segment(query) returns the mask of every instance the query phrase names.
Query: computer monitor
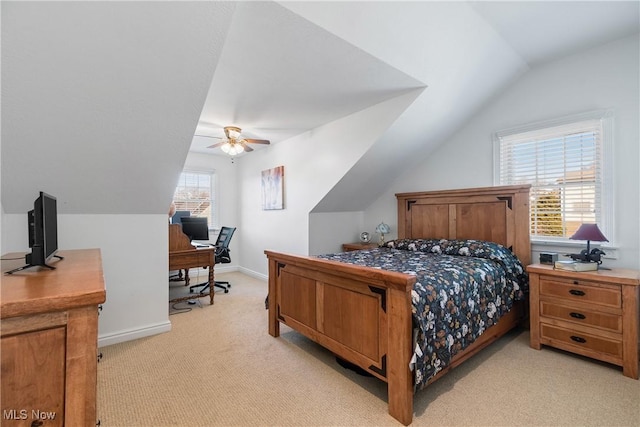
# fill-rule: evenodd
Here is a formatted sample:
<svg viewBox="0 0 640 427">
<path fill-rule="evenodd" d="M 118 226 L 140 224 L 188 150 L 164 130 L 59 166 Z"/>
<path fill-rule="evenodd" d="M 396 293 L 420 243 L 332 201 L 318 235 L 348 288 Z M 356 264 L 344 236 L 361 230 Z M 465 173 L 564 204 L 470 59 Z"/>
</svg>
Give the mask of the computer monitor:
<svg viewBox="0 0 640 427">
<path fill-rule="evenodd" d="M 208 225 L 207 218 L 203 217 L 194 217 L 191 216 L 187 217 L 182 217 L 181 219 L 182 229 L 183 233 L 187 235 L 191 240 L 209 240 Z"/>
<path fill-rule="evenodd" d="M 56 269 L 46 263 L 53 257 L 63 259 L 63 257 L 56 254 L 58 249 L 57 226 L 57 198 L 41 191 L 38 197 L 34 202 L 34 209 L 27 212 L 28 234 L 28 243 L 32 253 L 25 254 L 25 259 L 26 265 L 6 272 L 5 274 L 10 274 L 35 266 L 39 266 Z"/>
<path fill-rule="evenodd" d="M 188 211 L 183 210 L 179 210 L 175 212 L 175 213 L 171 218 L 171 223 L 174 224 L 181 224 L 182 222 L 182 218 L 185 217 L 189 217 L 191 213 Z"/>
</svg>

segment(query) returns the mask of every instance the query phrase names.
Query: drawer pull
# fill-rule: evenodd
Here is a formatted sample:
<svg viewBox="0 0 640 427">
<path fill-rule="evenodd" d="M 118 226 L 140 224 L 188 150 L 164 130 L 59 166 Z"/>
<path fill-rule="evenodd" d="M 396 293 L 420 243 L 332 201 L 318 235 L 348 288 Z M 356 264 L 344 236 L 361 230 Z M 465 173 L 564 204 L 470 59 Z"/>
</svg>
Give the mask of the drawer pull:
<svg viewBox="0 0 640 427">
<path fill-rule="evenodd" d="M 586 339 L 583 338 L 578 336 L 571 336 L 570 338 L 574 341 L 580 343 L 586 343 Z"/>
<path fill-rule="evenodd" d="M 575 312 L 571 312 L 570 315 L 572 317 L 576 319 L 584 319 L 587 317 L 583 314 Z"/>
<path fill-rule="evenodd" d="M 585 294 L 585 292 L 580 290 L 571 289 L 569 292 L 571 294 L 575 296 L 584 296 Z"/>
</svg>

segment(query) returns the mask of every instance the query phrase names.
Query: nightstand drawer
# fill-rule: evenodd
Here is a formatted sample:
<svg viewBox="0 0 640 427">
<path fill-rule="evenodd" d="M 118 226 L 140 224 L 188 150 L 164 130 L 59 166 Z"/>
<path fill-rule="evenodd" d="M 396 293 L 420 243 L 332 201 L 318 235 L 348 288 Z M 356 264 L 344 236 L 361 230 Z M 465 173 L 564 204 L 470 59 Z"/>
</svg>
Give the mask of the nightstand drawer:
<svg viewBox="0 0 640 427">
<path fill-rule="evenodd" d="M 543 343 L 549 339 L 548 343 L 556 347 L 593 357 L 594 356 L 591 352 L 595 353 L 602 358 L 602 356 L 612 356 L 617 359 L 622 358 L 623 345 L 621 340 L 617 340 L 574 331 L 546 324 L 541 324 L 540 333 L 541 331 L 541 339 Z"/>
<path fill-rule="evenodd" d="M 577 301 L 618 308 L 621 308 L 621 293 L 620 286 L 600 284 L 583 280 L 575 280 L 542 276 L 540 280 L 540 296 L 550 296 L 565 299 L 569 301 Z"/>
<path fill-rule="evenodd" d="M 540 317 L 551 318 L 594 327 L 618 333 L 622 333 L 622 316 L 609 313 L 604 313 L 592 310 L 574 307 L 568 307 L 544 301 L 540 302 Z"/>
</svg>

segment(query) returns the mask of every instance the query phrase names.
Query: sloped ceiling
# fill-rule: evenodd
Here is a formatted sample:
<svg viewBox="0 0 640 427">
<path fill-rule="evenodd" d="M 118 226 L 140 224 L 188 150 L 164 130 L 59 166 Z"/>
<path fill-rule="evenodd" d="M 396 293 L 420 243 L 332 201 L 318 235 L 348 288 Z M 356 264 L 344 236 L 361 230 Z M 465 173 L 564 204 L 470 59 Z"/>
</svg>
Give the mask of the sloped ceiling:
<svg viewBox="0 0 640 427">
<path fill-rule="evenodd" d="M 638 2 L 412 2 L 10 2 L 2 1 L 2 205 L 6 213 L 22 213 L 30 207 L 37 188 L 58 196 L 61 213 L 164 213 L 188 150 L 223 155 L 218 149 L 207 149 L 216 140 L 193 137 L 195 133 L 222 137 L 222 126 L 239 125 L 248 137 L 270 139 L 273 144 L 388 99 L 413 92 L 416 99 L 321 202 L 317 211 L 363 210 L 396 175 L 396 164 L 410 165 L 431 152 L 489 100 L 528 69 L 549 60 L 639 31 Z"/>
<path fill-rule="evenodd" d="M 2 205 L 5 213 L 23 213 L 30 209 L 39 189 L 58 197 L 58 211 L 64 213 L 161 213 L 166 211 L 187 153 L 215 69 L 222 51 L 235 4 L 222 2 L 1 2 L 2 7 Z"/>
<path fill-rule="evenodd" d="M 225 125 L 239 125 L 251 133 L 266 137 L 276 142 L 302 133 L 423 85 L 421 82 L 276 3 L 270 2 L 242 2 L 237 5 L 221 59 L 215 73 L 200 120 L 199 133 L 221 136 Z M 208 150 L 211 140 L 199 140 L 197 136 L 191 149 L 210 154 L 222 154 L 221 150 Z"/>
<path fill-rule="evenodd" d="M 503 2 L 483 1 L 470 2 L 471 6 L 494 27 L 497 31 L 530 66 L 535 66 L 564 56 L 618 39 L 638 32 L 640 19 L 640 1 L 507 1 Z"/>
</svg>

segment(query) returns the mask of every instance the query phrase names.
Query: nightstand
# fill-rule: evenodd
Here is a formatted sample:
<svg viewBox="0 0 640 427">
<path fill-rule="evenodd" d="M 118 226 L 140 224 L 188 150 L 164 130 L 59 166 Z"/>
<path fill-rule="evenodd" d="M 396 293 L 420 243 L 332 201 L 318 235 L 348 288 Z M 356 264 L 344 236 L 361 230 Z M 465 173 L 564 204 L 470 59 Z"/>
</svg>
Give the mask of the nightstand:
<svg viewBox="0 0 640 427">
<path fill-rule="evenodd" d="M 621 366 L 625 375 L 638 380 L 638 356 L 640 272 L 635 270 L 619 269 L 578 272 L 558 270 L 546 265 L 536 264 L 527 266 L 530 280 L 530 347 L 540 350 L 542 344 Z"/>
<path fill-rule="evenodd" d="M 359 242 L 357 243 L 344 243 L 342 246 L 343 251 L 350 251 L 366 249 L 370 249 L 377 248 L 379 244 L 375 243 L 363 243 Z"/>
</svg>

